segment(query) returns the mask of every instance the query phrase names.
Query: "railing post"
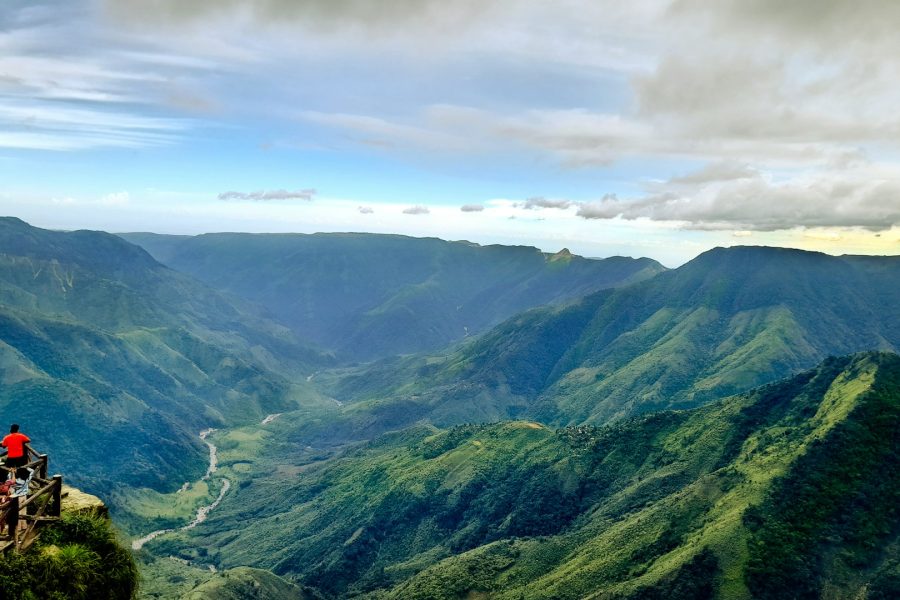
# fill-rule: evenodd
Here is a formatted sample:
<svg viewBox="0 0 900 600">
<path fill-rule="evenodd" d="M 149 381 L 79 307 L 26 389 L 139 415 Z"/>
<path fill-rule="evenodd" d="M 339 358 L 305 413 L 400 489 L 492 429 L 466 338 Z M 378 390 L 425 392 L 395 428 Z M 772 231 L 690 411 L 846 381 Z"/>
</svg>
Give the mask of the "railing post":
<svg viewBox="0 0 900 600">
<path fill-rule="evenodd" d="M 62 480 L 62 476 L 57 474 L 53 476 L 54 486 L 52 492 L 52 497 L 50 509 L 50 515 L 58 518 L 61 514 L 61 502 Z"/>
<path fill-rule="evenodd" d="M 38 476 L 43 479 L 47 479 L 48 467 L 48 454 L 40 454 L 38 458 L 41 462 L 39 467 Z"/>
</svg>

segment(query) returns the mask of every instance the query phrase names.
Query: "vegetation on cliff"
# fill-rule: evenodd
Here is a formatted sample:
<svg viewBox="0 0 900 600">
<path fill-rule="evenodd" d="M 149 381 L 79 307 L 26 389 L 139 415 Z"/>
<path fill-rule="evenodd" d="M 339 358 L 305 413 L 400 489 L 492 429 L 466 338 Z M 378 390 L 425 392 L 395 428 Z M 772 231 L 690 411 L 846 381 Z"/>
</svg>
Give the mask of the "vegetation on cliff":
<svg viewBox="0 0 900 600">
<path fill-rule="evenodd" d="M 127 600 L 135 597 L 139 578 L 136 564 L 130 552 L 118 543 L 108 518 L 91 513 L 64 512 L 60 521 L 45 525 L 37 541 L 22 553 L 11 551 L 0 556 L 0 596 L 10 600 Z"/>
</svg>

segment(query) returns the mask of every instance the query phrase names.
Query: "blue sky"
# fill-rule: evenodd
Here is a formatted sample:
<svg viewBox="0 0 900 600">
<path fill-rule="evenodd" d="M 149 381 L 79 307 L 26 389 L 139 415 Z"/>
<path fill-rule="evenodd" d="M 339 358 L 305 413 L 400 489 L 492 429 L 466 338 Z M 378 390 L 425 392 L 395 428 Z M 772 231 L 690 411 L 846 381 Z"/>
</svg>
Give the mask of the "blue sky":
<svg viewBox="0 0 900 600">
<path fill-rule="evenodd" d="M 296 2 L 287 0 L 81 0 L 30 2 L 6 0 L 0 8 L 0 211 L 43 227 L 194 233 L 213 231 L 369 231 L 537 246 L 551 252 L 565 246 L 578 254 L 651 256 L 672 267 L 715 245 L 770 244 L 844 253 L 896 253 L 900 245 L 900 87 L 900 44 L 893 32 L 900 8 L 879 1 L 649 0 L 634 3 L 524 0 L 341 0 Z"/>
</svg>

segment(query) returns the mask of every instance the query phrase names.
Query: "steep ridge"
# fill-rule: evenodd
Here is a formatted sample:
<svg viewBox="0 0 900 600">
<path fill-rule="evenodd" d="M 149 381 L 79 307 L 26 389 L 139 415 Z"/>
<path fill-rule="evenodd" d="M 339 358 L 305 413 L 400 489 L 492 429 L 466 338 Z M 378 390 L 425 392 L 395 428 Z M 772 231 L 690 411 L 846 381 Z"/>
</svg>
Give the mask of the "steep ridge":
<svg viewBox="0 0 900 600">
<path fill-rule="evenodd" d="M 221 233 L 193 237 L 146 234 L 121 234 L 126 239 L 142 246 L 164 263 L 220 289 L 261 304 L 296 331 L 352 360 L 365 360 L 397 354 L 436 349 L 484 330 L 517 313 L 536 306 L 568 300 L 598 290 L 640 281 L 665 269 L 651 259 L 612 258 L 596 261 L 572 255 L 567 249 L 551 256 L 531 247 L 492 246 L 392 235 L 360 234 L 249 234 Z"/>
<path fill-rule="evenodd" d="M 196 438 L 197 431 L 210 425 L 256 420 L 266 414 L 292 408 L 318 397 L 303 384 L 292 383 L 286 374 L 314 371 L 330 359 L 299 343 L 289 330 L 260 315 L 257 309 L 228 298 L 156 262 L 143 250 L 107 233 L 82 231 L 67 233 L 36 229 L 15 218 L 0 219 L 0 409 L 7 418 L 19 422 L 78 484 L 96 493 L 108 493 L 113 483 L 166 488 L 177 483 L 170 475 L 180 473 L 177 485 L 203 469 L 205 448 Z"/>
<path fill-rule="evenodd" d="M 695 409 L 646 415 L 601 428 L 585 425 L 554 430 L 530 421 L 460 426 L 444 431 L 425 425 L 382 437 L 338 459 L 304 466 L 295 479 L 272 473 L 245 481 L 204 529 L 159 548 L 164 554 L 197 553 L 221 568 L 252 564 L 298 580 L 328 597 L 549 599 L 588 598 L 644 599 L 861 597 L 886 598 L 900 589 L 900 356 L 884 353 L 867 353 L 828 359 L 812 371 Z M 258 473 L 264 458 L 244 471 Z"/>
<path fill-rule="evenodd" d="M 438 423 L 526 416 L 553 424 L 597 423 L 647 411 L 694 406 L 772 381 L 810 367 L 827 356 L 872 349 L 895 350 L 900 347 L 900 257 L 834 257 L 812 252 L 762 247 L 739 247 L 709 251 L 684 266 L 623 289 L 599 292 L 564 307 L 538 309 L 519 315 L 448 354 L 387 361 L 329 382 L 331 394 L 343 400 L 407 403 L 417 408 L 415 418 L 429 417 Z"/>
</svg>

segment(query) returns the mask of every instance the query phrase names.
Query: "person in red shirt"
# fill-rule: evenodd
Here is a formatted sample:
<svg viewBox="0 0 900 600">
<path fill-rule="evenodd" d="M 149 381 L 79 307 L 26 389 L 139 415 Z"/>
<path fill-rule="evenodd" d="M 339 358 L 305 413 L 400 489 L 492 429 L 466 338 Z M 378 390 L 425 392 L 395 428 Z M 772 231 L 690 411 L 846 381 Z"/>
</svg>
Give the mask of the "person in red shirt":
<svg viewBox="0 0 900 600">
<path fill-rule="evenodd" d="M 7 448 L 8 451 L 5 462 L 5 466 L 11 469 L 23 466 L 28 463 L 28 460 L 25 445 L 30 442 L 30 438 L 24 434 L 20 433 L 18 424 L 12 424 L 10 428 L 10 433 L 0 441 L 0 446 Z"/>
</svg>

